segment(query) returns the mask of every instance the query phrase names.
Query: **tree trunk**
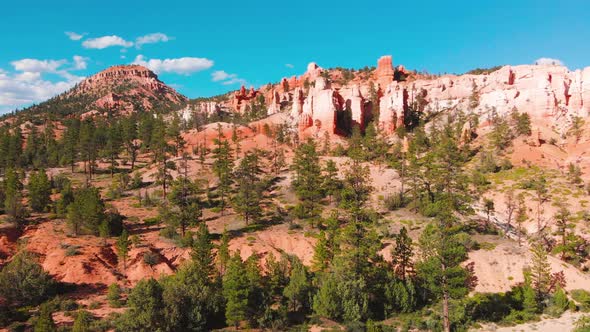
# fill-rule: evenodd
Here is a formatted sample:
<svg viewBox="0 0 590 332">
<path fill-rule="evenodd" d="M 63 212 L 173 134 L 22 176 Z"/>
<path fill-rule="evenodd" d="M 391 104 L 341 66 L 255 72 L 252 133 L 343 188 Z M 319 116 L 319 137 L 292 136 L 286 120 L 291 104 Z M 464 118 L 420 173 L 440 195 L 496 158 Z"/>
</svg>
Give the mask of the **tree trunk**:
<svg viewBox="0 0 590 332">
<path fill-rule="evenodd" d="M 441 263 L 442 274 L 443 274 L 442 280 L 442 284 L 443 298 L 442 302 L 443 310 L 442 308 L 443 314 L 443 331 L 447 332 L 451 331 L 450 327 L 449 310 L 449 296 L 447 286 L 447 282 L 445 272 L 446 274 L 446 267 L 444 263 Z"/>
</svg>

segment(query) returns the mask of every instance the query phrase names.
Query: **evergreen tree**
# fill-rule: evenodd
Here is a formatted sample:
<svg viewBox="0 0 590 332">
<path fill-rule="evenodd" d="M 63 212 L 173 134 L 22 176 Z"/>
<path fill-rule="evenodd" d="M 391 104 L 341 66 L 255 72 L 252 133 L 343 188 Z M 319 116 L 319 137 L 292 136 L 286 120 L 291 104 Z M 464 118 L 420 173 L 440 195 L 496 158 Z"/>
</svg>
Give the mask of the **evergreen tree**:
<svg viewBox="0 0 590 332">
<path fill-rule="evenodd" d="M 41 306 L 39 316 L 36 321 L 34 327 L 34 332 L 54 332 L 58 330 L 53 319 L 51 310 L 50 305 L 46 304 Z"/>
<path fill-rule="evenodd" d="M 398 235 L 395 236 L 395 245 L 391 251 L 392 263 L 396 276 L 402 280 L 405 280 L 408 274 L 412 271 L 413 267 L 412 260 L 413 256 L 412 239 L 408 236 L 407 229 L 403 226 Z"/>
<path fill-rule="evenodd" d="M 336 164 L 333 160 L 328 160 L 324 168 L 324 173 L 322 185 L 322 188 L 325 193 L 329 197 L 331 202 L 334 196 L 338 194 L 342 186 L 342 182 L 338 178 L 338 170 Z"/>
<path fill-rule="evenodd" d="M 442 314 L 443 318 L 443 331 L 450 331 L 450 307 L 451 299 L 458 299 L 467 295 L 469 291 L 468 285 L 469 273 L 461 264 L 467 257 L 466 249 L 456 238 L 457 228 L 453 226 L 453 221 L 451 215 L 438 217 L 438 224 L 429 224 L 420 238 L 421 251 L 423 256 L 421 261 L 417 265 L 417 274 L 422 281 L 425 288 L 429 291 L 433 298 L 442 300 L 443 310 Z"/>
<path fill-rule="evenodd" d="M 370 178 L 369 168 L 363 165 L 357 160 L 353 160 L 345 174 L 344 185 L 341 194 L 341 207 L 348 211 L 355 222 L 361 221 L 363 217 L 364 213 L 363 209 L 369 198 L 369 196 L 373 189 L 370 184 Z"/>
<path fill-rule="evenodd" d="M 89 187 L 76 190 L 74 197 L 74 201 L 68 206 L 67 220 L 74 234 L 74 235 L 85 234 L 90 234 L 99 235 L 99 225 L 106 220 L 105 208 L 104 203 L 101 198 L 98 189 L 93 187 Z"/>
<path fill-rule="evenodd" d="M 263 184 L 259 177 L 262 171 L 259 165 L 258 153 L 247 152 L 240 162 L 240 163 L 234 174 L 234 176 L 237 186 L 237 191 L 232 199 L 234 210 L 244 218 L 247 225 L 251 221 L 258 222 L 262 215 L 261 203 L 263 194 Z"/>
<path fill-rule="evenodd" d="M 315 143 L 310 139 L 306 143 L 299 145 L 295 153 L 294 159 L 291 167 L 295 174 L 292 184 L 299 199 L 299 203 L 296 207 L 297 216 L 301 218 L 311 220 L 312 226 L 320 214 L 320 208 L 319 203 L 323 196 L 321 188 L 322 180 L 321 169 Z"/>
<path fill-rule="evenodd" d="M 224 229 L 218 249 L 217 254 L 217 261 L 219 273 L 222 277 L 224 275 L 228 264 L 230 259 L 229 244 L 229 235 L 226 229 Z"/>
<path fill-rule="evenodd" d="M 44 169 L 37 172 L 32 172 L 29 177 L 28 189 L 29 197 L 29 203 L 33 211 L 38 212 L 44 212 L 47 208 L 51 201 L 50 194 L 51 196 L 51 184 Z"/>
<path fill-rule="evenodd" d="M 240 257 L 239 253 L 235 253 L 230 260 L 228 266 L 227 270 L 223 278 L 223 294 L 226 300 L 225 316 L 227 324 L 231 326 L 238 326 L 240 322 L 248 318 L 248 301 L 250 294 L 249 280 L 246 274 L 245 266 Z"/>
<path fill-rule="evenodd" d="M 214 157 L 213 170 L 218 180 L 218 185 L 217 189 L 220 199 L 220 206 L 222 215 L 226 205 L 226 200 L 229 194 L 233 180 L 232 176 L 232 172 L 234 164 L 230 146 L 228 142 L 223 137 L 220 125 L 218 128 L 218 136 L 215 140 L 216 147 L 213 151 Z"/>
<path fill-rule="evenodd" d="M 311 286 L 307 271 L 305 267 L 298 258 L 294 257 L 291 260 L 291 272 L 288 285 L 283 289 L 283 294 L 287 299 L 290 310 L 296 312 L 309 307 L 309 301 Z"/>
<path fill-rule="evenodd" d="M 23 185 L 20 180 L 19 174 L 12 168 L 7 168 L 4 178 L 4 191 L 5 195 L 4 208 L 5 213 L 7 214 L 10 220 L 15 221 L 19 221 L 23 220 L 26 216 L 26 211 L 23 205 L 22 200 L 22 193 Z"/>
<path fill-rule="evenodd" d="M 123 260 L 123 266 L 126 270 L 126 266 L 130 243 L 127 230 L 123 230 L 121 234 L 118 238 L 116 244 L 116 248 L 118 257 Z"/>
<path fill-rule="evenodd" d="M 214 274 L 214 257 L 212 252 L 213 246 L 211 240 L 211 236 L 209 232 L 208 227 L 205 223 L 200 223 L 193 246 L 191 256 L 196 271 L 199 273 L 203 280 L 209 280 Z"/>
<path fill-rule="evenodd" d="M 109 285 L 107 295 L 107 299 L 109 303 L 109 305 L 113 308 L 118 308 L 122 305 L 121 296 L 121 290 L 120 286 L 116 283 L 113 283 Z"/>
<path fill-rule="evenodd" d="M 541 243 L 536 243 L 532 246 L 531 251 L 532 255 L 530 265 L 531 281 L 531 285 L 535 291 L 536 295 L 538 299 L 543 299 L 549 291 L 550 284 L 551 278 L 551 271 L 550 266 L 548 260 L 547 253 L 545 249 Z"/>
<path fill-rule="evenodd" d="M 40 303 L 48 297 L 52 292 L 54 287 L 54 283 L 52 279 L 35 260 L 32 254 L 26 251 L 22 251 L 13 256 L 12 260 L 0 271 L 0 297 L 4 298 L 9 304 L 31 305 L 35 305 Z"/>
<path fill-rule="evenodd" d="M 92 318 L 91 314 L 88 311 L 84 310 L 79 310 L 74 321 L 74 323 L 72 327 L 72 332 L 89 332 L 94 330 L 91 328 Z"/>
<path fill-rule="evenodd" d="M 107 139 L 105 147 L 102 151 L 102 155 L 108 159 L 110 164 L 109 167 L 111 178 L 114 176 L 114 173 L 118 164 L 116 160 L 117 159 L 122 148 L 122 134 L 120 126 L 115 122 L 108 127 L 107 132 Z"/>
<path fill-rule="evenodd" d="M 133 172 L 138 153 L 141 147 L 141 142 L 138 138 L 138 134 L 137 119 L 133 117 L 126 117 L 121 120 L 122 141 L 128 156 L 131 162 L 131 172 Z"/>
<path fill-rule="evenodd" d="M 190 225 L 194 225 L 198 223 L 202 215 L 202 204 L 200 196 L 200 190 L 197 183 L 192 181 L 188 178 L 187 171 L 185 171 L 183 176 L 178 177 L 172 184 L 171 190 L 168 196 L 169 202 L 171 206 L 166 217 L 168 224 L 172 227 L 180 227 L 182 237 L 186 236 L 186 230 Z"/>
<path fill-rule="evenodd" d="M 117 326 L 117 330 L 126 331 L 164 331 L 167 323 L 164 314 L 163 290 L 161 285 L 151 277 L 150 279 L 142 279 L 133 289 L 130 293 L 128 299 L 128 310 Z"/>
<path fill-rule="evenodd" d="M 584 128 L 585 121 L 582 117 L 578 116 L 573 116 L 572 121 L 569 131 L 567 132 L 575 138 L 576 145 L 577 144 L 582 136 L 584 131 L 583 126 Z"/>
<path fill-rule="evenodd" d="M 62 147 L 63 155 L 61 162 L 63 165 L 70 164 L 72 173 L 74 172 L 75 163 L 78 157 L 79 151 L 79 143 L 78 145 L 80 134 L 80 121 L 76 119 L 65 122 L 65 130 L 61 142 Z"/>
<path fill-rule="evenodd" d="M 342 311 L 340 293 L 338 287 L 338 281 L 332 273 L 321 274 L 319 288 L 314 297 L 313 304 L 313 310 L 317 315 L 331 319 L 339 319 Z"/>
<path fill-rule="evenodd" d="M 167 198 L 167 189 L 172 179 L 170 172 L 171 169 L 175 169 L 175 164 L 169 160 L 169 154 L 172 149 L 167 140 L 168 138 L 166 134 L 166 125 L 163 120 L 158 120 L 154 125 L 154 127 L 150 141 L 150 148 L 152 151 L 154 161 L 158 166 L 158 170 L 156 176 L 156 182 L 162 186 L 162 197 Z"/>
</svg>

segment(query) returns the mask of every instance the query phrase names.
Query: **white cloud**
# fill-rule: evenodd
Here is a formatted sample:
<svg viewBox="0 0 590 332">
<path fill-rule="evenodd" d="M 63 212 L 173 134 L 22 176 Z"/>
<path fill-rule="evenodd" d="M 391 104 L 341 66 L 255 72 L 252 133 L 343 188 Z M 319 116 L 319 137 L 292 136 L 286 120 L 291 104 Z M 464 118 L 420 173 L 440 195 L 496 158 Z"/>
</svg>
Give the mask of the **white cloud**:
<svg viewBox="0 0 590 332">
<path fill-rule="evenodd" d="M 294 68 L 294 65 L 289 63 L 288 63 L 284 65 L 288 68 Z"/>
<path fill-rule="evenodd" d="M 82 43 L 83 47 L 91 49 L 102 49 L 114 46 L 129 47 L 133 46 L 133 42 L 127 41 L 121 37 L 114 35 L 109 36 L 104 36 L 96 38 L 87 39 Z"/>
<path fill-rule="evenodd" d="M 187 57 L 168 59 L 152 59 L 146 60 L 142 55 L 138 55 L 132 63 L 144 66 L 157 73 L 163 73 L 165 72 L 182 74 L 186 75 L 211 68 L 214 63 L 213 61 L 205 58 Z"/>
<path fill-rule="evenodd" d="M 20 81 L 30 82 L 35 81 L 41 78 L 41 73 L 37 72 L 22 72 L 24 73 L 17 74 L 13 77 L 17 80 Z"/>
<path fill-rule="evenodd" d="M 73 57 L 74 63 L 74 69 L 77 70 L 82 70 L 87 68 L 87 60 L 90 60 L 86 57 L 84 57 L 76 55 Z"/>
<path fill-rule="evenodd" d="M 35 72 L 39 73 L 44 72 L 56 72 L 58 68 L 68 62 L 65 60 L 41 60 L 28 58 L 24 59 L 13 61 L 11 63 L 15 70 L 19 71 L 28 72 Z"/>
<path fill-rule="evenodd" d="M 68 32 L 70 31 L 64 33 L 69 37 L 70 40 L 77 41 L 83 38 L 85 34 L 80 34 L 73 32 Z"/>
<path fill-rule="evenodd" d="M 17 108 L 25 107 L 35 103 L 41 102 L 67 90 L 72 87 L 85 78 L 74 74 L 69 71 L 86 69 L 88 58 L 76 55 L 69 61 L 64 59 L 56 60 L 23 59 L 10 62 L 14 68 L 14 72 L 10 73 L 0 69 L 0 113 L 8 112 Z M 58 81 L 48 80 L 43 77 L 45 73 L 58 75 Z"/>
<path fill-rule="evenodd" d="M 153 34 L 148 34 L 137 38 L 135 44 L 138 49 L 141 48 L 142 45 L 169 41 L 171 38 L 165 34 L 161 33 L 151 33 Z"/>
<path fill-rule="evenodd" d="M 239 78 L 237 74 L 230 74 L 222 70 L 220 70 L 212 73 L 212 81 L 217 82 L 219 82 L 224 85 L 230 85 L 237 84 L 246 85 L 247 83 L 246 79 Z"/>
<path fill-rule="evenodd" d="M 15 109 L 24 107 L 36 103 L 44 101 L 54 96 L 67 90 L 83 79 L 82 77 L 71 75 L 69 78 L 54 82 L 43 80 L 40 73 L 23 72 L 18 74 L 11 75 L 4 73 L 0 73 L 0 113 L 4 113 Z"/>
<path fill-rule="evenodd" d="M 222 81 L 238 76 L 234 74 L 229 74 L 222 70 L 218 70 L 220 71 L 214 71 L 212 74 L 212 80 L 215 82 Z"/>
<path fill-rule="evenodd" d="M 538 59 L 533 63 L 536 65 L 557 65 L 562 66 L 564 65 L 562 61 L 558 59 L 549 58 L 545 57 L 543 57 Z"/>
<path fill-rule="evenodd" d="M 236 77 L 229 80 L 222 82 L 223 85 L 232 85 L 236 84 L 243 85 L 247 85 L 247 81 L 246 80 L 241 78 Z"/>
</svg>

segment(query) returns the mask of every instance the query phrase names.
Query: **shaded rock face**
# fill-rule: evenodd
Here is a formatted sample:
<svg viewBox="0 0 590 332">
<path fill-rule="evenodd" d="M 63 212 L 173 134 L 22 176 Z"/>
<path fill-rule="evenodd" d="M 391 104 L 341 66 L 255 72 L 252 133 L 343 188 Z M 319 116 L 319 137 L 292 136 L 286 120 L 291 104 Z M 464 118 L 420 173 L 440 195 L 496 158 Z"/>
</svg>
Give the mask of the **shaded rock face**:
<svg viewBox="0 0 590 332">
<path fill-rule="evenodd" d="M 86 106 L 85 110 L 94 113 L 98 111 L 113 111 L 127 113 L 142 110 L 150 111 L 162 105 L 176 105 L 186 102 L 187 98 L 177 92 L 159 80 L 156 74 L 144 67 L 137 65 L 111 67 L 84 80 L 71 90 L 59 98 L 66 99 L 84 96 L 94 100 Z"/>
</svg>

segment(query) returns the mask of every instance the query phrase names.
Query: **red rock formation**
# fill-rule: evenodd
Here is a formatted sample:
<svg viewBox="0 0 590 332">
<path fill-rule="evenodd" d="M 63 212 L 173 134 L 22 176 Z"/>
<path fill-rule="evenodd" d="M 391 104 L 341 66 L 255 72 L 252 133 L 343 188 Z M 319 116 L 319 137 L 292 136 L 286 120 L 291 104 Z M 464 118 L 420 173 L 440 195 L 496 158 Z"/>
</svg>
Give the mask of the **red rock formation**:
<svg viewBox="0 0 590 332">
<path fill-rule="evenodd" d="M 188 99 L 181 95 L 158 79 L 157 75 L 148 69 L 138 65 L 127 65 L 123 66 L 113 66 L 86 79 L 81 82 L 75 87 L 60 97 L 62 101 L 83 95 L 87 97 L 94 98 L 94 101 L 88 104 L 82 111 L 92 111 L 96 109 L 121 112 L 122 114 L 138 111 L 137 105 L 141 105 L 144 110 L 150 111 L 153 107 L 152 102 L 157 100 L 159 104 L 179 104 L 184 102 Z"/>
<path fill-rule="evenodd" d="M 377 68 L 375 72 L 375 78 L 381 86 L 386 86 L 393 81 L 395 73 L 393 67 L 392 57 L 388 55 L 389 56 L 383 56 L 379 59 L 377 64 Z"/>
</svg>

